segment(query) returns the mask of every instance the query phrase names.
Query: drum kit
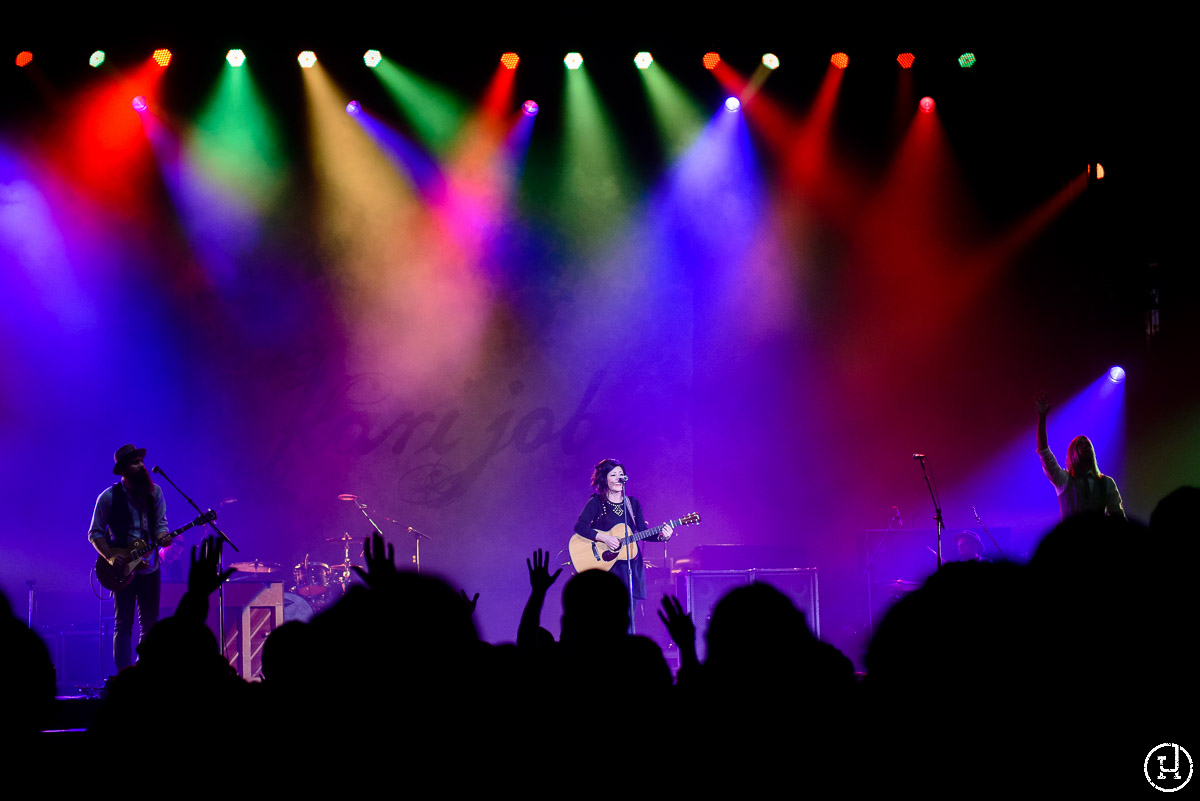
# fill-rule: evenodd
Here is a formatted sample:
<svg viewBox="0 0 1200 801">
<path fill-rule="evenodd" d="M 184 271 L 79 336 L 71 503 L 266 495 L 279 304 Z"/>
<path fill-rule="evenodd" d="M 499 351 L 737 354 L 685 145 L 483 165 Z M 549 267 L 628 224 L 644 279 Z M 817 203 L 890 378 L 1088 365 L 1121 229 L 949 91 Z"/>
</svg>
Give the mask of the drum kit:
<svg viewBox="0 0 1200 801">
<path fill-rule="evenodd" d="M 310 553 L 290 570 L 290 584 L 287 570 L 278 563 L 268 563 L 257 560 L 238 562 L 229 565 L 238 571 L 231 580 L 260 581 L 281 581 L 285 583 L 284 602 L 284 621 L 300 620 L 307 623 L 314 615 L 331 606 L 346 593 L 351 585 L 357 580 L 354 568 L 363 566 L 352 562 L 350 551 L 352 543 L 361 539 L 345 532 L 342 536 L 324 539 L 325 543 L 341 543 L 342 562 L 330 563 L 310 560 Z M 415 553 L 412 561 L 416 570 L 420 573 L 420 541 L 430 537 L 391 518 L 383 517 L 384 522 L 404 528 L 414 541 Z M 383 533 L 370 514 L 368 506 L 358 495 L 345 493 L 337 496 L 338 500 L 352 502 L 370 524 L 374 532 Z"/>
<path fill-rule="evenodd" d="M 326 538 L 325 543 L 342 543 L 342 562 L 330 563 L 312 560 L 309 553 L 290 570 L 290 583 L 285 582 L 284 601 L 284 621 L 298 620 L 308 622 L 317 613 L 329 607 L 345 594 L 357 578 L 353 568 L 363 566 L 352 562 L 350 551 L 351 543 L 359 539 L 347 532 L 338 537 Z M 230 564 L 239 571 L 235 575 L 247 580 L 273 580 L 276 575 L 282 581 L 289 572 L 279 564 L 254 560 Z"/>
</svg>

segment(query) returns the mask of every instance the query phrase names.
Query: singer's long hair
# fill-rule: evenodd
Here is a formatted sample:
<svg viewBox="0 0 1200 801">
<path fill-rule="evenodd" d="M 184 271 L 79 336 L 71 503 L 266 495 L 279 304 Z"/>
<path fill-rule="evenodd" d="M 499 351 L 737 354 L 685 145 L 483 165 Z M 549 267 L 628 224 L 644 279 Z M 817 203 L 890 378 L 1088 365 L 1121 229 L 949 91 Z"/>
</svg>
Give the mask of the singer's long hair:
<svg viewBox="0 0 1200 801">
<path fill-rule="evenodd" d="M 1073 477 L 1078 477 L 1090 474 L 1098 478 L 1104 478 L 1098 467 L 1093 445 L 1088 437 L 1081 435 L 1074 438 L 1069 444 L 1067 452 L 1067 472 Z"/>
<path fill-rule="evenodd" d="M 607 474 L 617 467 L 624 467 L 624 463 L 618 460 L 609 458 L 603 460 L 596 464 L 591 479 L 591 483 L 594 493 L 601 496 L 605 495 L 607 491 Z"/>
</svg>

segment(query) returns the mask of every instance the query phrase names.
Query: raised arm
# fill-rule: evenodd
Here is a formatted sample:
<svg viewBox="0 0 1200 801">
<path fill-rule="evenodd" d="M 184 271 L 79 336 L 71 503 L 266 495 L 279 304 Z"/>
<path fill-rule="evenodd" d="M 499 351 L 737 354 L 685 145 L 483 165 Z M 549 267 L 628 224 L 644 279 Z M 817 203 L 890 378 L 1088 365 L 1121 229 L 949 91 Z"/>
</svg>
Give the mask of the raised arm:
<svg viewBox="0 0 1200 801">
<path fill-rule="evenodd" d="M 1037 435 L 1037 449 L 1042 450 L 1048 447 L 1048 441 L 1046 423 L 1047 414 L 1051 406 L 1044 391 L 1040 391 L 1035 397 L 1035 402 L 1038 414 Z"/>
<path fill-rule="evenodd" d="M 548 571 L 549 553 L 539 548 L 533 555 L 533 561 L 527 560 L 531 592 L 520 621 L 517 640 L 518 647 L 531 647 L 537 645 L 537 637 L 540 626 L 540 617 L 547 592 L 562 572 L 561 566 L 552 576 Z"/>
</svg>

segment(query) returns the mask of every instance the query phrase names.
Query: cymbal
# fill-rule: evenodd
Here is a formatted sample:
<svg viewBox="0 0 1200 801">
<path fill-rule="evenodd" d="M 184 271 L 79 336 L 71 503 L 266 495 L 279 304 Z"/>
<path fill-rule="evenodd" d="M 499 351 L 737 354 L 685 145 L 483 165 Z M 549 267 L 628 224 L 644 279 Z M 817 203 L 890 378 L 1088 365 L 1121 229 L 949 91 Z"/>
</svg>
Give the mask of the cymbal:
<svg viewBox="0 0 1200 801">
<path fill-rule="evenodd" d="M 235 569 L 241 573 L 264 573 L 281 572 L 282 568 L 278 563 L 268 563 L 257 560 L 252 561 L 234 562 L 228 566 Z"/>
<path fill-rule="evenodd" d="M 359 539 L 357 537 L 348 533 L 346 533 L 339 537 L 327 538 L 323 541 L 328 542 L 337 542 L 352 541 L 356 541 Z"/>
<path fill-rule="evenodd" d="M 358 500 L 358 496 L 354 494 L 343 493 L 338 495 L 337 499 L 345 501 L 354 501 Z"/>
</svg>

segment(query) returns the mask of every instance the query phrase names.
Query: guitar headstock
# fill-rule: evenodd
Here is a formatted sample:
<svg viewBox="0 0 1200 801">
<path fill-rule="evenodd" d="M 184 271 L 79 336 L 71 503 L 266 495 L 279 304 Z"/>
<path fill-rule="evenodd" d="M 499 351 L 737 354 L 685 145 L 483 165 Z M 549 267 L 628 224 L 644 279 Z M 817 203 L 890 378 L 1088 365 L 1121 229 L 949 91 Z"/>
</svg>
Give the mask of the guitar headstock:
<svg viewBox="0 0 1200 801">
<path fill-rule="evenodd" d="M 680 519 L 679 526 L 687 526 L 699 524 L 701 520 L 700 514 L 694 512 Z"/>
</svg>

